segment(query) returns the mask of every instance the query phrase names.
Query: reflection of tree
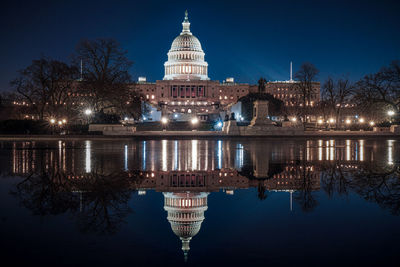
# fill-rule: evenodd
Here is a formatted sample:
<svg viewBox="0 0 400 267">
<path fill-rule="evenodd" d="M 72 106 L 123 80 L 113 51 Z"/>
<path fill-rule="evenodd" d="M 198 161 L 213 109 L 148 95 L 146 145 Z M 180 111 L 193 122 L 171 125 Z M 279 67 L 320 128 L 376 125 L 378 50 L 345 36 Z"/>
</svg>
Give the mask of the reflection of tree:
<svg viewBox="0 0 400 267">
<path fill-rule="evenodd" d="M 322 172 L 321 181 L 322 186 L 325 192 L 331 197 L 336 193 L 340 195 L 347 195 L 350 190 L 357 193 L 366 200 L 377 203 L 381 207 L 390 210 L 393 215 L 400 215 L 400 165 L 384 166 L 368 163 L 362 164 L 351 164 L 347 165 L 344 162 L 336 161 L 329 163 L 323 163 L 320 167 Z"/>
<path fill-rule="evenodd" d="M 34 215 L 54 215 L 67 212 L 68 211 L 76 211 L 79 206 L 79 199 L 70 190 L 64 190 L 70 187 L 69 182 L 60 172 L 49 173 L 44 172 L 39 175 L 31 174 L 16 186 L 16 190 L 11 192 L 13 194 L 20 199 L 21 204 L 33 212 Z"/>
<path fill-rule="evenodd" d="M 50 171 L 44 172 L 37 174 L 33 173 L 26 177 L 23 181 L 18 184 L 12 193 L 18 198 L 23 206 L 33 211 L 34 214 L 43 216 L 48 215 L 60 214 L 69 212 L 77 218 L 79 227 L 83 232 L 110 233 L 115 233 L 120 225 L 124 223 L 124 219 L 131 211 L 128 202 L 132 192 L 140 181 L 136 172 L 124 172 L 104 175 L 96 173 L 85 174 L 84 176 L 67 175 L 55 168 Z"/>
<path fill-rule="evenodd" d="M 393 215 L 400 215 L 400 166 L 383 167 L 367 165 L 367 166 L 354 174 L 352 185 L 353 190 L 359 194 L 365 199 L 369 201 L 376 202 L 379 206 L 390 210 Z"/>
<path fill-rule="evenodd" d="M 333 162 L 331 161 L 321 164 L 320 168 L 322 172 L 321 177 L 322 186 L 324 190 L 328 195 L 329 197 L 333 197 L 334 193 L 336 192 L 340 195 L 348 195 L 348 188 L 350 185 L 352 179 L 349 175 L 349 173 L 343 170 L 343 165 L 341 161 L 337 161 Z"/>
<path fill-rule="evenodd" d="M 132 191 L 130 188 L 130 179 L 126 173 L 119 173 L 106 176 L 92 174 L 87 177 L 79 184 L 78 188 L 85 192 L 83 200 L 82 199 L 83 208 L 79 216 L 79 228 L 84 232 L 111 233 L 115 233 L 118 229 L 119 226 L 125 222 L 124 220 L 132 211 L 128 204 Z"/>
<path fill-rule="evenodd" d="M 318 206 L 318 202 L 315 198 L 313 191 L 313 179 L 312 181 L 313 169 L 312 171 L 313 166 L 309 163 L 305 161 L 298 162 L 299 168 L 299 174 L 301 178 L 300 188 L 299 189 L 294 196 L 294 200 L 299 204 L 304 212 L 309 212 L 314 210 Z"/>
</svg>

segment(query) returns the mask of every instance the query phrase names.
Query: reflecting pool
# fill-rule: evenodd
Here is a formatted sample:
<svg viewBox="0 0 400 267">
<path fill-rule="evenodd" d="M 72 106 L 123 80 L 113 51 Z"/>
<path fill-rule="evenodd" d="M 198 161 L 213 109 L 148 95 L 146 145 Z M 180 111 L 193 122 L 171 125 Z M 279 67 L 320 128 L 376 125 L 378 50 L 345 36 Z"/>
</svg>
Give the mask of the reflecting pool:
<svg viewBox="0 0 400 267">
<path fill-rule="evenodd" d="M 32 141 L 0 142 L 0 205 L 1 259 L 11 265 L 74 266 L 92 265 L 103 266 L 135 266 L 173 265 L 178 266 L 249 265 L 309 265 L 313 266 L 362 265 L 381 265 L 398 266 L 400 244 L 400 140 L 381 139 L 248 139 L 153 140 L 109 141 L 92 140 L 74 141 Z"/>
</svg>

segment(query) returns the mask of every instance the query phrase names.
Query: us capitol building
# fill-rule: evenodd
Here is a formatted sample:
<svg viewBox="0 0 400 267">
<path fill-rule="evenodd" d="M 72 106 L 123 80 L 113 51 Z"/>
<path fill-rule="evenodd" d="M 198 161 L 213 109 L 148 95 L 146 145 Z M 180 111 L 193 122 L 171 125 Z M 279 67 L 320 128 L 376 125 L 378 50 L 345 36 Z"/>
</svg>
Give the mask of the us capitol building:
<svg viewBox="0 0 400 267">
<path fill-rule="evenodd" d="M 186 10 L 184 19 L 182 23 L 182 32 L 173 41 L 170 49 L 168 52 L 168 59 L 164 64 L 164 68 L 165 74 L 163 80 L 158 80 L 155 82 L 147 82 L 146 77 L 139 77 L 138 82 L 132 85 L 132 89 L 143 95 L 150 104 L 165 116 L 182 119 L 189 118 L 193 116 L 197 116 L 202 120 L 214 119 L 220 116 L 221 112 L 227 111 L 242 97 L 250 93 L 254 93 L 258 92 L 258 85 L 252 85 L 245 83 L 235 83 L 234 78 L 228 78 L 222 83 L 210 80 L 208 73 L 208 64 L 205 60 L 205 54 L 198 38 L 192 34 L 188 17 L 188 13 Z M 275 97 L 282 100 L 286 106 L 295 106 L 300 97 L 296 92 L 292 85 L 297 82 L 291 78 L 287 81 L 267 82 L 265 93 L 269 93 Z M 311 96 L 311 105 L 319 101 L 320 83 L 315 83 L 315 94 Z"/>
</svg>

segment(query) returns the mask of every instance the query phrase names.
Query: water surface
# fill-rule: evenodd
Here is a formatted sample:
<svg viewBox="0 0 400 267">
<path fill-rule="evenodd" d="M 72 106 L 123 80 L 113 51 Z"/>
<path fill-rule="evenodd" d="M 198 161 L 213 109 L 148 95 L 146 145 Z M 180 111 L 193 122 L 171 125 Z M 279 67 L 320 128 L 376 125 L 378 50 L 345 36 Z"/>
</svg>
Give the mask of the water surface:
<svg viewBox="0 0 400 267">
<path fill-rule="evenodd" d="M 163 265 L 187 266 L 256 264 L 261 265 L 382 265 L 397 266 L 400 236 L 400 140 L 382 139 L 349 140 L 343 139 L 226 139 L 219 140 L 73 141 L 21 142 L 0 142 L 0 233 L 1 259 L 11 265 L 77 266 L 90 265 L 104 266 Z"/>
</svg>

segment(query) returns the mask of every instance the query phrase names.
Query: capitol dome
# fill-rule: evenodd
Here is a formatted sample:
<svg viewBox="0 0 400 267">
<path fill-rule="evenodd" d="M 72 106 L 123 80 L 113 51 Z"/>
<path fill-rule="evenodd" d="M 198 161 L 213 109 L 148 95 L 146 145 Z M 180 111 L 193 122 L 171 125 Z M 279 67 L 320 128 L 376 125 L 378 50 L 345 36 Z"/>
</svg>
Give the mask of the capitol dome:
<svg viewBox="0 0 400 267">
<path fill-rule="evenodd" d="M 168 53 L 168 61 L 164 63 L 165 71 L 164 80 L 209 80 L 208 75 L 208 63 L 204 61 L 205 54 L 202 49 L 200 41 L 190 32 L 190 24 L 187 11 L 185 13 L 185 18 L 182 24 L 183 28 L 181 34 L 175 38 Z"/>
<path fill-rule="evenodd" d="M 204 219 L 204 213 L 207 209 L 207 199 L 208 193 L 200 192 L 202 193 L 173 193 L 169 192 L 164 194 L 164 208 L 168 213 L 167 218 L 171 225 L 172 231 L 179 237 L 182 242 L 182 249 L 183 253 L 186 261 L 190 248 L 189 243 L 192 238 L 200 231 L 201 225 Z"/>
</svg>

